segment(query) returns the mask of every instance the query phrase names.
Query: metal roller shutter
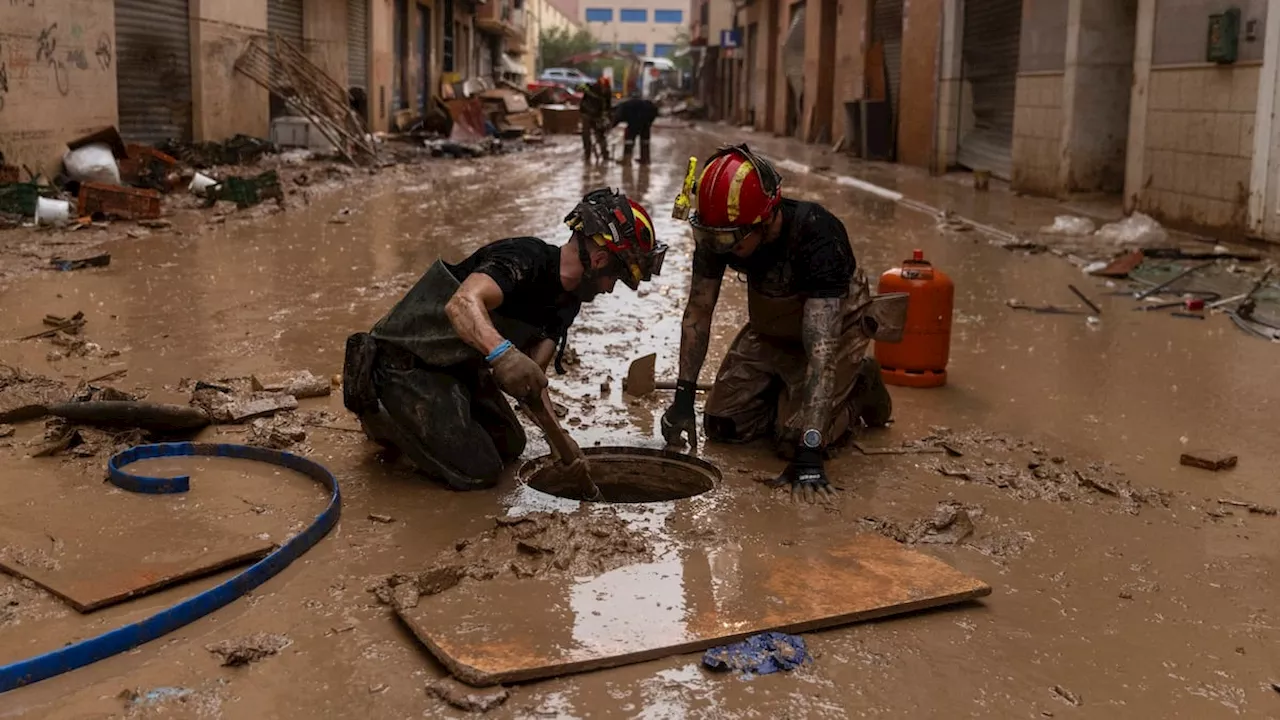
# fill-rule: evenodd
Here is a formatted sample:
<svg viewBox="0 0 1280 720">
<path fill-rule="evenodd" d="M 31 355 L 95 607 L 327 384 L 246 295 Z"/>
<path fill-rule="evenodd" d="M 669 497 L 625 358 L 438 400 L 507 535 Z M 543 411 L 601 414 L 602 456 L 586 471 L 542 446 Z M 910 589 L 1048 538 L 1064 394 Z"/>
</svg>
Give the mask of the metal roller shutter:
<svg viewBox="0 0 1280 720">
<path fill-rule="evenodd" d="M 119 129 L 125 140 L 147 144 L 157 144 L 169 138 L 186 142 L 191 139 L 192 115 L 189 13 L 188 0 L 116 0 L 115 10 Z"/>
<path fill-rule="evenodd" d="M 304 36 L 303 25 L 303 0 L 268 0 L 267 28 L 269 32 L 283 37 L 292 43 L 300 50 L 305 50 L 303 43 Z M 273 94 L 270 99 L 270 118 L 275 118 L 290 114 L 292 112 L 284 101 Z"/>
<path fill-rule="evenodd" d="M 348 86 L 368 89 L 369 25 L 368 17 L 369 7 L 368 0 L 348 0 Z"/>
<path fill-rule="evenodd" d="M 873 22 L 874 38 L 883 41 L 888 78 L 889 98 L 895 117 L 900 95 L 903 45 L 903 0 L 877 0 Z"/>
<path fill-rule="evenodd" d="M 960 139 L 958 158 L 960 164 L 971 169 L 986 169 L 999 178 L 1009 181 L 1011 174 L 1011 160 L 1021 25 L 1021 0 L 977 0 L 965 3 L 962 52 L 964 78 L 970 85 L 975 123 L 973 129 Z"/>
</svg>

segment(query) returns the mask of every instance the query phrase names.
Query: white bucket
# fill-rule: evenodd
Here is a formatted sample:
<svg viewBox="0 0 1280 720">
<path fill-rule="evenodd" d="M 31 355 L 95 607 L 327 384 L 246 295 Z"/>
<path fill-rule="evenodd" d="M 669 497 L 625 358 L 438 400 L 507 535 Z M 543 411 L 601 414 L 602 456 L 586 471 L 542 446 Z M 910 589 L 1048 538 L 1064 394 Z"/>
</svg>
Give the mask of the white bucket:
<svg viewBox="0 0 1280 720">
<path fill-rule="evenodd" d="M 37 225 L 63 225 L 70 221 L 71 213 L 71 205 L 69 201 L 39 197 L 36 206 L 35 219 Z"/>
<path fill-rule="evenodd" d="M 203 195 L 209 188 L 218 183 L 218 181 L 206 175 L 196 172 L 189 186 L 189 190 L 196 195 Z"/>
</svg>

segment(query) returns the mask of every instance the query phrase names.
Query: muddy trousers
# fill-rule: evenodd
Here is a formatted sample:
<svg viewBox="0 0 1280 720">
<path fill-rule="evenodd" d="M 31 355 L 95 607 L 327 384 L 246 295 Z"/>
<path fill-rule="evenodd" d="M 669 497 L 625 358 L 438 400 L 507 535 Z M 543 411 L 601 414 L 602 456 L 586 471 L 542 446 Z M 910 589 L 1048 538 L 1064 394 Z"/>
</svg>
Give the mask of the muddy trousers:
<svg viewBox="0 0 1280 720">
<path fill-rule="evenodd" d="M 648 165 L 650 161 L 650 146 L 651 124 L 635 125 L 628 123 L 624 133 L 623 156 L 621 160 L 624 163 L 630 163 L 633 156 L 633 148 L 638 137 L 640 146 L 639 161 L 640 165 Z"/>
<path fill-rule="evenodd" d="M 456 490 L 479 489 L 494 486 L 504 467 L 519 458 L 526 445 L 526 435 L 518 419 L 487 369 L 475 367 L 448 369 L 429 368 L 406 357 L 385 358 L 380 355 L 374 370 L 374 380 L 379 402 L 378 411 L 361 414 L 360 419 L 367 435 L 377 442 L 400 451 L 420 472 L 445 481 Z"/>
<path fill-rule="evenodd" d="M 581 121 L 581 130 L 584 158 L 584 162 L 591 162 L 592 158 L 593 144 L 597 147 L 602 159 L 607 160 L 609 156 L 606 134 L 607 129 L 603 119 L 583 117 Z"/>
<path fill-rule="evenodd" d="M 743 328 L 733 342 L 718 371 L 714 386 L 708 396 L 704 412 L 704 431 L 710 440 L 731 443 L 743 443 L 771 437 L 784 454 L 793 451 L 805 429 L 800 422 L 808 362 L 803 346 L 797 341 L 768 338 L 750 329 L 749 325 Z M 839 351 L 833 399 L 826 427 L 820 429 L 828 445 L 835 446 L 848 439 L 859 417 L 860 409 L 855 401 L 859 394 L 863 363 L 871 339 L 855 326 L 845 331 Z"/>
</svg>

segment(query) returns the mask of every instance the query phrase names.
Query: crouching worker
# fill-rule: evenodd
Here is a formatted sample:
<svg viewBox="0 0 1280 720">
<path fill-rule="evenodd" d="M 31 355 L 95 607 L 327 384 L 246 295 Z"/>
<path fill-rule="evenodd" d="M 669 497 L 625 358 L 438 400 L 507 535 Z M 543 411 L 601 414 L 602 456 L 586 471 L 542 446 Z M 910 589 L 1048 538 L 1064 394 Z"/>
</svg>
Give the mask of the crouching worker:
<svg viewBox="0 0 1280 720">
<path fill-rule="evenodd" d="M 561 248 L 532 237 L 505 239 L 489 244 L 454 266 L 438 260 L 370 332 L 352 335 L 347 341 L 344 369 L 344 405 L 359 417 L 368 437 L 402 453 L 418 470 L 462 491 L 494 486 L 504 467 L 521 456 L 527 438 L 503 392 L 525 403 L 551 408 L 546 368 L 563 350 L 567 331 L 582 305 L 602 293 L 611 293 L 619 279 L 633 290 L 660 271 L 666 247 L 655 240 L 653 225 L 645 209 L 619 192 L 598 189 L 585 197 L 565 219 L 573 234 Z M 553 414 L 544 412 L 534 417 L 544 431 L 559 431 Z M 558 458 L 564 463 L 581 459 L 581 451 L 572 446 L 576 458 Z"/>
<path fill-rule="evenodd" d="M 892 403 L 875 360 L 865 356 L 872 339 L 895 342 L 901 338 L 906 313 L 906 295 L 872 296 L 841 221 L 821 205 L 783 197 L 780 176 L 770 163 L 741 145 L 722 149 L 711 157 L 696 187 L 696 212 L 689 218 L 695 241 L 690 296 L 684 313 L 677 388 L 673 402 L 662 418 L 663 435 L 673 444 L 696 440 L 695 386 L 707 354 L 714 311 L 726 269 L 746 275 L 748 286 L 748 321 L 727 351 L 706 401 L 703 424 L 709 439 L 732 444 L 769 437 L 789 464 L 773 483 L 810 498 L 831 491 L 824 464 L 830 448 L 846 440 L 858 426 L 883 426 L 891 419 Z"/>
</svg>

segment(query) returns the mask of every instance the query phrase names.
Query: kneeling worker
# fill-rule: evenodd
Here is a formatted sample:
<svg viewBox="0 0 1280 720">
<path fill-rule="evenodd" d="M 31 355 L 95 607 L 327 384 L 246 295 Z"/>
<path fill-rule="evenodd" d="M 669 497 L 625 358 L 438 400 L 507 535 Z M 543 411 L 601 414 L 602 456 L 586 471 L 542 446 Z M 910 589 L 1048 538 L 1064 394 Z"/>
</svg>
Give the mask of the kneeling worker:
<svg viewBox="0 0 1280 720">
<path fill-rule="evenodd" d="M 892 403 L 874 359 L 864 357 L 872 337 L 892 339 L 905 322 L 905 298 L 874 303 L 841 221 L 821 205 L 782 198 L 780 176 L 771 164 L 741 145 L 721 149 L 709 159 L 696 188 L 696 211 L 690 218 L 695 240 L 690 297 L 684 314 L 676 396 L 661 422 L 667 442 L 696 441 L 694 393 L 709 345 L 712 317 L 727 267 L 747 277 L 749 321 L 733 342 L 722 363 L 704 409 L 704 429 L 711 440 L 738 443 L 771 436 L 789 465 L 773 484 L 811 498 L 831 489 L 823 466 L 828 448 L 847 439 L 856 425 L 883 426 L 891 419 Z"/>
<path fill-rule="evenodd" d="M 565 219 L 573 234 L 561 248 L 531 237 L 500 240 L 485 246 L 455 266 L 437 260 L 413 288 L 369 331 L 348 338 L 344 370 L 344 401 L 373 439 L 400 451 L 421 471 L 462 490 L 490 487 L 497 481 L 504 466 L 518 458 L 527 444 L 524 430 L 500 390 L 525 403 L 550 408 L 545 369 L 563 348 L 567 331 L 582 305 L 602 293 L 611 293 L 619 279 L 634 290 L 660 271 L 666 247 L 655 239 L 653 223 L 644 209 L 619 192 L 601 189 L 588 194 Z M 553 414 L 542 412 L 538 421 L 544 431 L 560 431 Z M 575 445 L 575 458 L 559 458 L 565 463 L 582 458 Z"/>
</svg>

